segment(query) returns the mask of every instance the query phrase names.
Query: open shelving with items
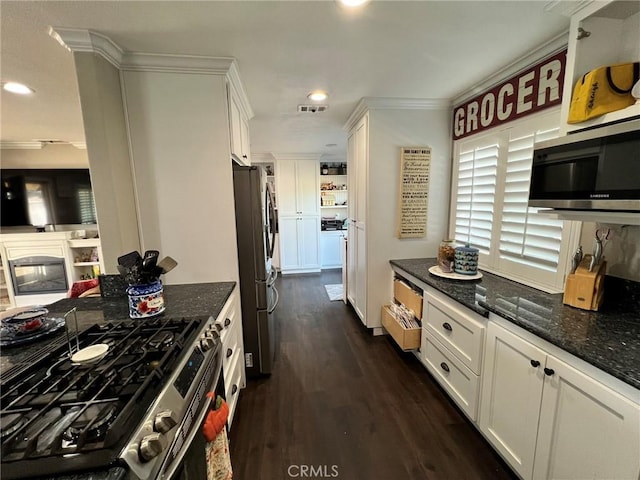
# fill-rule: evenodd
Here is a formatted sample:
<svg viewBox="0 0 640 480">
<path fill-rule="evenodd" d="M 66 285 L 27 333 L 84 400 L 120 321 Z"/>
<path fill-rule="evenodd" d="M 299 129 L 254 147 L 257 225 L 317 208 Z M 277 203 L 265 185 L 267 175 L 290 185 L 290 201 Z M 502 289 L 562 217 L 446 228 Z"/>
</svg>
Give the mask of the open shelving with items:
<svg viewBox="0 0 640 480">
<path fill-rule="evenodd" d="M 566 123 L 568 116 L 574 86 L 579 79 L 588 72 L 599 67 L 629 62 L 636 62 L 640 60 L 640 2 L 631 2 L 619 0 L 590 2 L 583 8 L 574 13 L 571 20 L 563 96 L 561 133 L 565 134 L 572 131 L 601 125 L 630 118 L 640 115 L 640 102 L 620 110 L 614 111 L 586 121 L 575 124 Z"/>
<path fill-rule="evenodd" d="M 381 316 L 381 321 L 382 325 L 390 334 L 401 349 L 406 350 L 412 350 L 419 349 L 421 345 L 423 292 L 416 286 L 411 285 L 408 281 L 397 276 L 394 280 L 394 304 L 382 305 Z"/>
<path fill-rule="evenodd" d="M 79 238 L 68 240 L 68 245 L 70 252 L 71 263 L 73 267 L 73 281 L 83 280 L 95 278 L 103 271 L 101 246 L 99 238 Z"/>
</svg>

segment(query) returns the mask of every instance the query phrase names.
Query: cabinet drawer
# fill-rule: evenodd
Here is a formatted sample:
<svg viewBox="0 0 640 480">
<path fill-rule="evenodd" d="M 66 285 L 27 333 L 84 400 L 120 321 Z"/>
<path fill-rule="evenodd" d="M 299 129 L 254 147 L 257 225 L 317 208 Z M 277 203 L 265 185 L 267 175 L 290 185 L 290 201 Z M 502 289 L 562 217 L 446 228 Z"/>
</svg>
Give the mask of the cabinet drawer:
<svg viewBox="0 0 640 480">
<path fill-rule="evenodd" d="M 463 312 L 446 304 L 428 294 L 425 302 L 426 310 L 424 318 L 426 330 L 446 347 L 465 365 L 476 373 L 480 374 L 482 352 L 485 326 L 481 323 Z"/>
<path fill-rule="evenodd" d="M 233 367 L 235 359 L 240 355 L 240 350 L 238 347 L 237 337 L 234 330 L 227 333 L 224 343 L 223 341 L 223 348 L 222 352 L 223 358 L 223 370 L 225 377 L 229 376 Z"/>
<path fill-rule="evenodd" d="M 431 336 L 429 332 L 426 332 L 422 348 L 426 366 L 436 379 L 465 413 L 475 422 L 477 418 L 477 403 L 478 395 L 479 377 L 463 364 L 454 356 L 439 342 Z"/>
<path fill-rule="evenodd" d="M 391 312 L 389 305 L 383 305 L 381 312 L 381 323 L 400 347 L 404 350 L 410 350 L 419 348 L 421 341 L 421 328 L 414 328 L 408 329 L 406 328 L 398 322 Z"/>
<path fill-rule="evenodd" d="M 408 286 L 403 282 L 398 280 L 394 280 L 394 296 L 397 301 L 401 303 L 409 309 L 413 311 L 416 318 L 421 319 L 422 317 L 423 299 L 421 295 Z"/>
<path fill-rule="evenodd" d="M 242 385 L 242 376 L 240 366 L 240 359 L 237 355 L 232 357 L 234 360 L 229 376 L 225 376 L 225 399 L 228 405 L 229 409 L 228 426 L 231 427 L 232 422 L 239 396 L 240 390 L 245 385 Z"/>
</svg>

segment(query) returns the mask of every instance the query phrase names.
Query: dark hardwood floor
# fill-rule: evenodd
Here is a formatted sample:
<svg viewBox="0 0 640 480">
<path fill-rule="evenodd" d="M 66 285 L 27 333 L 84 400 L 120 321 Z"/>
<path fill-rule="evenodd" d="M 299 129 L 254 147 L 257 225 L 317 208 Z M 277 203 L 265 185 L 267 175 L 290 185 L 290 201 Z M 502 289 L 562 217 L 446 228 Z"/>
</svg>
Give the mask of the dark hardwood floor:
<svg viewBox="0 0 640 480">
<path fill-rule="evenodd" d="M 441 389 L 413 355 L 398 350 L 389 336 L 373 337 L 350 308 L 340 301 L 330 302 L 323 285 L 341 283 L 340 271 L 328 271 L 321 274 L 289 276 L 277 280 L 281 300 L 277 309 L 277 350 L 274 371 L 270 377 L 250 380 L 242 392 L 230 436 L 232 464 L 236 480 L 280 480 L 292 478 L 333 478 L 355 480 L 516 479 L 514 475 Z"/>
</svg>

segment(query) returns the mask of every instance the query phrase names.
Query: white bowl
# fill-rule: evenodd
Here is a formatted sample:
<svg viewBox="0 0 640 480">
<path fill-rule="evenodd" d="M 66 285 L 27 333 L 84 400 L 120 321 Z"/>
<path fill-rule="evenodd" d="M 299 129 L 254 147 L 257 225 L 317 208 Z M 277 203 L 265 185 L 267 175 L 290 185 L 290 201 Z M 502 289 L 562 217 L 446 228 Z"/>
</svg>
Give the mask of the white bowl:
<svg viewBox="0 0 640 480">
<path fill-rule="evenodd" d="M 97 362 L 106 356 L 110 345 L 104 344 L 96 344 L 85 348 L 81 349 L 71 356 L 71 362 L 79 364 L 93 363 Z"/>
</svg>

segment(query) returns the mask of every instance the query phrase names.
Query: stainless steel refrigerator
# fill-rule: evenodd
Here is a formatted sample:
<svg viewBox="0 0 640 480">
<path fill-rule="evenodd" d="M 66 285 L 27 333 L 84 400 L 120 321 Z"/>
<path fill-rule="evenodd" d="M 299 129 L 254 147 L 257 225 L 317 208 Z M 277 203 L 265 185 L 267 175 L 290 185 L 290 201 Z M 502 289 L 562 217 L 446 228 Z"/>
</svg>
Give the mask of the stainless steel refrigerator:
<svg viewBox="0 0 640 480">
<path fill-rule="evenodd" d="M 253 166 L 248 167 L 237 165 L 234 161 L 233 169 L 237 241 L 245 359 L 246 372 L 248 377 L 271 373 L 274 361 L 276 333 L 275 329 L 274 312 L 278 302 L 278 293 L 274 284 L 277 276 L 277 271 L 272 265 L 271 258 L 274 248 L 276 221 L 272 193 L 267 185 L 265 173 L 261 167 Z"/>
</svg>

